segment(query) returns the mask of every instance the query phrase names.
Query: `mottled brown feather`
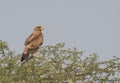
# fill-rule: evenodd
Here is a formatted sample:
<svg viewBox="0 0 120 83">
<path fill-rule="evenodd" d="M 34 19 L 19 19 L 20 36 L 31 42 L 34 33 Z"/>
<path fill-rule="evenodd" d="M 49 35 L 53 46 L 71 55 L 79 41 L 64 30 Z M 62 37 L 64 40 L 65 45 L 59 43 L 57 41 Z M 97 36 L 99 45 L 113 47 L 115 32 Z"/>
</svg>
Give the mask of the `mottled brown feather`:
<svg viewBox="0 0 120 83">
<path fill-rule="evenodd" d="M 23 54 L 21 58 L 21 61 L 23 61 L 27 59 L 29 55 L 30 54 L 36 52 L 43 43 L 43 38 L 42 29 L 40 29 L 37 27 L 36 27 L 30 36 L 27 37 L 24 44 L 25 46 L 24 51 L 23 49 Z"/>
</svg>

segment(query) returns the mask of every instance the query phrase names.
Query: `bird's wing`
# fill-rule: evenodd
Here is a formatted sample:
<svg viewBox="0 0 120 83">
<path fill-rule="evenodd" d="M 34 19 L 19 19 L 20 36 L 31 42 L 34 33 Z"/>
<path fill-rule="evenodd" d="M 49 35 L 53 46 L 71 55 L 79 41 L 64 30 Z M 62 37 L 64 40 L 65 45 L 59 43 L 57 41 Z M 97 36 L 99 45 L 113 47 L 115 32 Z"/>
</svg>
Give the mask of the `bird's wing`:
<svg viewBox="0 0 120 83">
<path fill-rule="evenodd" d="M 31 37 L 33 34 L 33 33 L 27 37 L 24 44 L 25 46 L 29 44 L 30 42 Z"/>
<path fill-rule="evenodd" d="M 40 36 L 38 35 L 40 34 L 32 33 L 31 35 L 26 38 L 24 45 L 26 46 L 30 43 L 35 39 Z"/>
</svg>

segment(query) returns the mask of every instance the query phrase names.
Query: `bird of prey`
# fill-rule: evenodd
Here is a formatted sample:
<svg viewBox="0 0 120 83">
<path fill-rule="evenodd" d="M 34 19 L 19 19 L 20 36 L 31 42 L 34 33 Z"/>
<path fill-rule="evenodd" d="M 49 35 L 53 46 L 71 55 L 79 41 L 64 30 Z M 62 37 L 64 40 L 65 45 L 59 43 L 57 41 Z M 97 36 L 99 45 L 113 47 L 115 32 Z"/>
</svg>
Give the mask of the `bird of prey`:
<svg viewBox="0 0 120 83">
<path fill-rule="evenodd" d="M 35 27 L 31 35 L 28 36 L 25 41 L 24 45 L 25 45 L 21 59 L 21 62 L 26 61 L 28 58 L 31 53 L 31 55 L 32 57 L 34 52 L 35 53 L 43 43 L 43 36 L 42 32 L 43 28 L 42 26 L 38 26 L 36 27 Z"/>
</svg>

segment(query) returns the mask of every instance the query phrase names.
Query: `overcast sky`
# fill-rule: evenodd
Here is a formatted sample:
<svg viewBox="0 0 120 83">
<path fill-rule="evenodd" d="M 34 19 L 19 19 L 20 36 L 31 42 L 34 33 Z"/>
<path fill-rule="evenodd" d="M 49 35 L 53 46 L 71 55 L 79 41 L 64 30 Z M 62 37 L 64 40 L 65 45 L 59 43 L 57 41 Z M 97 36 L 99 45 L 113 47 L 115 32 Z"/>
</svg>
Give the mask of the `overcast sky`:
<svg viewBox="0 0 120 83">
<path fill-rule="evenodd" d="M 10 49 L 14 50 L 18 53 L 22 53 L 22 52 L 24 45 L 23 45 L 26 38 L 32 31 L 35 26 L 40 25 L 44 26 L 45 30 L 43 31 L 44 37 L 44 42 L 43 46 L 49 45 L 53 45 L 57 43 L 61 43 L 62 42 L 66 44 L 66 47 L 71 47 L 69 48 L 75 47 L 81 50 L 83 50 L 90 54 L 91 53 L 95 52 L 99 55 L 101 59 L 105 59 L 112 58 L 112 56 L 116 56 L 120 57 L 120 5 L 120 0 L 0 0 L 0 40 L 2 40 L 7 41 L 8 45 L 9 45 Z"/>
</svg>

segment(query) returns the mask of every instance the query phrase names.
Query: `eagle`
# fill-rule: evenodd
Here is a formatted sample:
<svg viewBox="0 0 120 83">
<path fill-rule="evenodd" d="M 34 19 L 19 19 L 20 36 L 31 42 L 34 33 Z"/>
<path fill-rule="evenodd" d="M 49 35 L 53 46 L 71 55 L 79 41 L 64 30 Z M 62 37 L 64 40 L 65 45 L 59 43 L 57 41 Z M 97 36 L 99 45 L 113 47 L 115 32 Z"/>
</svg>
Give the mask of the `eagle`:
<svg viewBox="0 0 120 83">
<path fill-rule="evenodd" d="M 42 30 L 43 30 L 45 29 L 41 26 L 36 26 L 33 31 L 26 39 L 24 45 L 25 46 L 22 54 L 21 61 L 22 62 L 27 60 L 30 54 L 31 54 L 32 57 L 34 52 L 35 53 L 43 43 L 43 37 Z"/>
</svg>

